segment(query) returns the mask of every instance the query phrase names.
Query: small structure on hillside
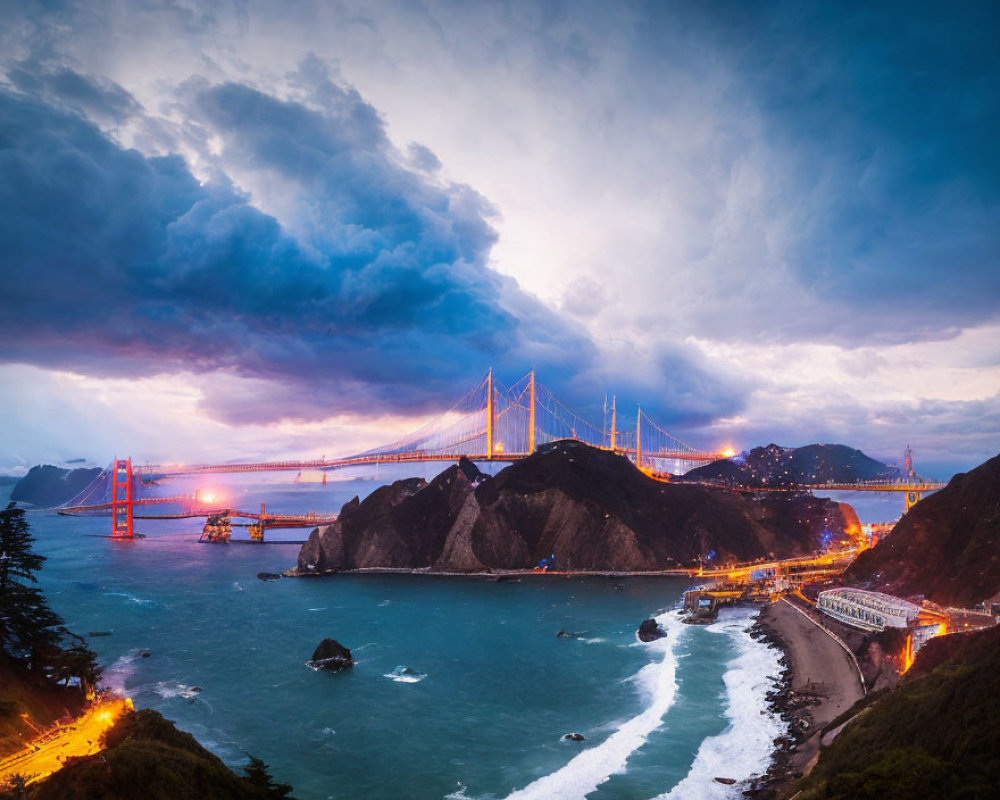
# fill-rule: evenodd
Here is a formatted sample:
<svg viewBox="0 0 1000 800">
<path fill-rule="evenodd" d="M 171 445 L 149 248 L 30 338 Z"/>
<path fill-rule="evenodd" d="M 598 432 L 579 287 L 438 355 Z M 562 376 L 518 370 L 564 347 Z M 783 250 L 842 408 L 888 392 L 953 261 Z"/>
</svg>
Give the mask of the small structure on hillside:
<svg viewBox="0 0 1000 800">
<path fill-rule="evenodd" d="M 945 612 L 929 604 L 922 606 L 885 593 L 844 587 L 827 590 L 818 595 L 817 606 L 821 611 L 842 622 L 868 632 L 880 632 L 890 628 L 906 630 L 908 634 L 902 657 L 902 673 L 908 669 L 920 648 L 930 639 L 948 632 L 950 626 Z"/>
<path fill-rule="evenodd" d="M 817 607 L 824 613 L 849 625 L 866 631 L 875 632 L 881 631 L 888 627 L 907 628 L 916 620 L 921 611 L 921 607 L 908 601 L 884 593 L 850 588 L 836 588 L 821 592 L 818 597 Z"/>
</svg>

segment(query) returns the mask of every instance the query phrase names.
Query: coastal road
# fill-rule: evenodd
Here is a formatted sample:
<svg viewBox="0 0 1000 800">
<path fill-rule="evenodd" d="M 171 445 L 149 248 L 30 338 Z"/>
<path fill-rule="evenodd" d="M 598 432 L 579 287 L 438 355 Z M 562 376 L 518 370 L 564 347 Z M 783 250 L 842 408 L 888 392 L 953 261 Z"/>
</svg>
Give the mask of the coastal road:
<svg viewBox="0 0 1000 800">
<path fill-rule="evenodd" d="M 102 734 L 113 725 L 122 714 L 131 709 L 131 700 L 115 698 L 94 705 L 69 725 L 60 725 L 35 740 L 20 752 L 0 762 L 0 786 L 5 785 L 14 775 L 21 775 L 30 783 L 43 779 L 62 767 L 67 758 L 90 755 L 99 752 L 102 748 L 100 742 Z"/>
</svg>

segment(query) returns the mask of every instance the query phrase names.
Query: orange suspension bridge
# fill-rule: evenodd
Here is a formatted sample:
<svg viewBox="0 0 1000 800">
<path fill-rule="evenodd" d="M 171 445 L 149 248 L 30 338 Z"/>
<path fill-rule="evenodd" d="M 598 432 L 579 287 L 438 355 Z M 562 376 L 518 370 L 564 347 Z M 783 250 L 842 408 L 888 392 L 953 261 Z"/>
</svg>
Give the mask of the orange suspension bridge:
<svg viewBox="0 0 1000 800">
<path fill-rule="evenodd" d="M 140 496 L 154 480 L 191 475 L 337 469 L 370 465 L 457 461 L 461 456 L 479 462 L 512 462 L 531 455 L 539 445 L 562 439 L 572 439 L 624 454 L 650 475 L 663 470 L 664 464 L 682 462 L 706 463 L 735 455 L 733 450 L 716 451 L 698 450 L 675 438 L 637 408 L 634 430 L 620 430 L 614 399 L 605 423 L 598 427 L 572 411 L 535 378 L 534 370 L 509 387 L 501 385 L 490 370 L 483 379 L 450 409 L 408 435 L 380 447 L 346 457 L 209 464 L 134 465 L 131 459 L 118 459 L 78 495 L 60 508 L 61 513 L 90 513 L 111 511 L 113 539 L 133 539 L 134 508 L 155 504 L 182 503 L 193 509 L 188 516 L 205 516 L 219 511 L 211 508 L 212 499 L 187 496 Z M 272 526 L 311 525 L 336 518 L 334 514 L 279 515 L 269 514 L 262 512 L 230 512 L 231 516 L 249 517 Z M 913 487 L 885 483 L 878 491 L 927 491 L 940 486 L 914 482 Z"/>
</svg>

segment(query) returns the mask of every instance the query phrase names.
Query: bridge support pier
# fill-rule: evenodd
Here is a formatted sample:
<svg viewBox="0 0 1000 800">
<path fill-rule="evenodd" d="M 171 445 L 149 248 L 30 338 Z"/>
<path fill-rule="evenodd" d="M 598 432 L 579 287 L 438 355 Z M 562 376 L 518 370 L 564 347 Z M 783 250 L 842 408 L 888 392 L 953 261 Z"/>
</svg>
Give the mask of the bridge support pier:
<svg viewBox="0 0 1000 800">
<path fill-rule="evenodd" d="M 115 458 L 112 474 L 112 539 L 134 539 L 133 520 L 133 473 L 131 459 L 119 459 Z"/>
</svg>

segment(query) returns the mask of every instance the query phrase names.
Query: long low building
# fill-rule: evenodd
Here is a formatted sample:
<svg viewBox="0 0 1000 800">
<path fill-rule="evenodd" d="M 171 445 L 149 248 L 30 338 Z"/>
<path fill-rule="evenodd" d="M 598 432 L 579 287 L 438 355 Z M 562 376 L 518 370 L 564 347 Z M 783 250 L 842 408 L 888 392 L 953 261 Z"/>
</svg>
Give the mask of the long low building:
<svg viewBox="0 0 1000 800">
<path fill-rule="evenodd" d="M 851 588 L 837 588 L 824 591 L 819 594 L 817 604 L 819 609 L 830 616 L 852 626 L 869 631 L 881 631 L 888 627 L 905 629 L 916 621 L 922 609 L 918 605 L 884 593 Z"/>
</svg>

